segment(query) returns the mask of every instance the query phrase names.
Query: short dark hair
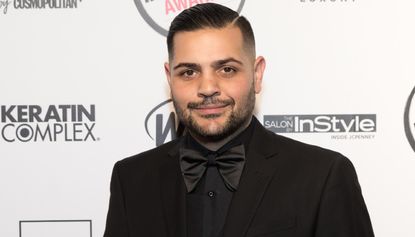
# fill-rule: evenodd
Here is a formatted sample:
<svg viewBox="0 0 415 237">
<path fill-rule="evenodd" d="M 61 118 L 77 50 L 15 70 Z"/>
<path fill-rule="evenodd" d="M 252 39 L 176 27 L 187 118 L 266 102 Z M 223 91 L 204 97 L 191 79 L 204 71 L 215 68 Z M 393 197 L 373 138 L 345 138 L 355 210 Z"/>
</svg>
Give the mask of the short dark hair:
<svg viewBox="0 0 415 237">
<path fill-rule="evenodd" d="M 230 24 L 237 26 L 240 30 L 242 34 L 245 45 L 252 51 L 253 55 L 255 55 L 255 40 L 252 28 L 248 20 L 244 16 L 240 16 L 237 12 L 225 6 L 214 3 L 206 3 L 202 4 L 199 4 L 185 10 L 175 17 L 170 26 L 167 38 L 167 44 L 170 61 L 173 57 L 173 47 L 175 34 L 179 32 L 188 32 L 206 28 L 213 28 L 220 29 L 226 27 Z"/>
</svg>

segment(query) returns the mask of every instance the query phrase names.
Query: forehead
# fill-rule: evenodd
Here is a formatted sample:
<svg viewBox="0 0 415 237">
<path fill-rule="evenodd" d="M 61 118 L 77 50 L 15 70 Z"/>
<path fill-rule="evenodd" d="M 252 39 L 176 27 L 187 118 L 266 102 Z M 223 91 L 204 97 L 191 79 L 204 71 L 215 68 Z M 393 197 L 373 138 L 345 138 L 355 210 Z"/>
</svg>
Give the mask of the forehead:
<svg viewBox="0 0 415 237">
<path fill-rule="evenodd" d="M 173 61 L 182 61 L 197 62 L 219 60 L 217 59 L 232 57 L 241 59 L 244 57 L 243 40 L 242 34 L 239 28 L 234 26 L 230 26 L 218 29 L 214 28 L 206 28 L 194 31 L 178 32 L 174 37 L 173 54 Z"/>
</svg>

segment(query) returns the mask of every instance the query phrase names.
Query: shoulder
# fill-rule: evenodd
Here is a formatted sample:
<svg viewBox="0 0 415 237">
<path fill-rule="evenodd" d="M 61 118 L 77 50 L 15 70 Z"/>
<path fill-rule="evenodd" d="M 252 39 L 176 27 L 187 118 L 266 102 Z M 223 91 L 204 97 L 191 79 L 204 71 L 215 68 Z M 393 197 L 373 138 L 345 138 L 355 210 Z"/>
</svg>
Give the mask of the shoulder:
<svg viewBox="0 0 415 237">
<path fill-rule="evenodd" d="M 336 151 L 325 148 L 315 145 L 309 144 L 283 136 L 274 133 L 270 131 L 267 131 L 267 136 L 277 148 L 279 155 L 289 163 L 309 169 L 315 169 L 319 170 L 322 169 L 329 170 L 338 166 L 346 166 L 350 168 L 354 168 L 350 160 L 342 154 Z"/>
<path fill-rule="evenodd" d="M 165 163 L 168 159 L 172 158 L 170 154 L 177 148 L 180 141 L 180 138 L 174 140 L 157 147 L 129 157 L 123 159 L 116 162 L 115 167 L 124 171 L 131 171 L 136 172 L 144 169 L 149 170 L 153 170 L 159 167 Z"/>
<path fill-rule="evenodd" d="M 294 182 L 312 184 L 322 184 L 329 183 L 329 185 L 333 186 L 349 184 L 358 187 L 357 182 L 357 176 L 356 171 L 351 161 L 341 153 L 318 146 L 305 143 L 275 134 L 270 135 L 273 144 L 278 147 L 278 152 L 276 156 L 277 166 L 280 167 L 280 174 L 288 178 Z"/>
</svg>

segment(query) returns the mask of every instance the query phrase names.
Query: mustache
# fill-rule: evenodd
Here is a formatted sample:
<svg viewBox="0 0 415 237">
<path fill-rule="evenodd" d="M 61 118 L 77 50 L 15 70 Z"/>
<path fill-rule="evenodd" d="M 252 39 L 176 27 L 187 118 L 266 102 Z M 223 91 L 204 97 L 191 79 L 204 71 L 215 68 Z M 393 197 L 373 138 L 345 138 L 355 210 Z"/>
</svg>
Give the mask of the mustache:
<svg viewBox="0 0 415 237">
<path fill-rule="evenodd" d="M 235 103 L 234 99 L 231 98 L 231 99 L 222 100 L 216 97 L 205 97 L 202 101 L 198 102 L 189 102 L 187 106 L 188 109 L 199 109 L 207 106 L 214 105 L 219 107 L 223 106 L 224 107 L 230 105 L 232 105 L 232 107 Z"/>
</svg>

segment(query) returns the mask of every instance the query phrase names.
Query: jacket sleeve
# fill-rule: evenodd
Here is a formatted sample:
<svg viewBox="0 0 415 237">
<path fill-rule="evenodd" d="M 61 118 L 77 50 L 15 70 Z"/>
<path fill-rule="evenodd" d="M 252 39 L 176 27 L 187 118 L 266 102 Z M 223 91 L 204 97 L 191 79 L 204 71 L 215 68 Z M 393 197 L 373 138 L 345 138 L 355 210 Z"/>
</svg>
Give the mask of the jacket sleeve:
<svg viewBox="0 0 415 237">
<path fill-rule="evenodd" d="M 111 192 L 107 217 L 106 226 L 104 234 L 104 237 L 129 237 L 128 230 L 128 225 L 127 221 L 125 204 L 124 199 L 124 195 L 123 191 L 122 184 L 119 174 L 119 163 L 117 162 L 114 167 L 113 170 L 110 187 L 110 192 Z"/>
<path fill-rule="evenodd" d="M 374 235 L 369 215 L 362 195 L 361 190 L 353 164 L 345 157 L 339 155 L 332 164 L 321 198 L 314 237 L 373 237 Z"/>
</svg>

